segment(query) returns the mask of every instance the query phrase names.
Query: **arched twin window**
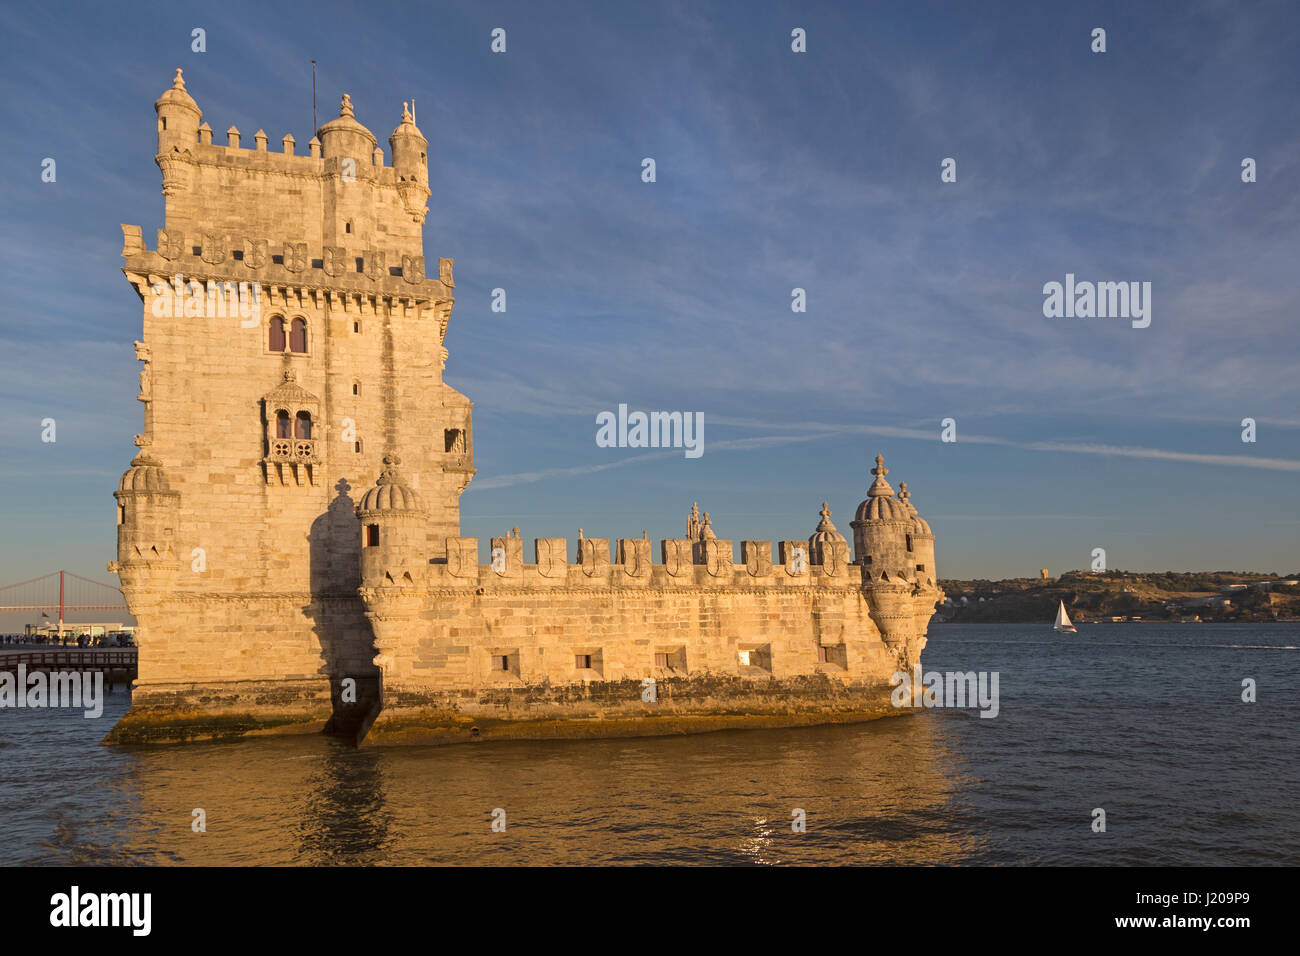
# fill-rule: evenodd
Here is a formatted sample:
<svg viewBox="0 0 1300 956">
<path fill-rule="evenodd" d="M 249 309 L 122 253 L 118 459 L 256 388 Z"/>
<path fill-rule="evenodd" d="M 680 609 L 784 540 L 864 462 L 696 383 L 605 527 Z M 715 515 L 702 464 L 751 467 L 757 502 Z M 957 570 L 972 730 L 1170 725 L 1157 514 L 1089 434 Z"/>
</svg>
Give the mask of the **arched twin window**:
<svg viewBox="0 0 1300 956">
<path fill-rule="evenodd" d="M 276 412 L 276 438 L 283 439 L 312 439 L 312 421 L 310 413 L 306 411 L 299 411 L 293 421 L 292 434 L 291 430 L 291 419 L 288 411 L 281 409 Z"/>
<path fill-rule="evenodd" d="M 269 329 L 269 350 L 275 352 L 284 352 L 287 345 L 290 352 L 304 355 L 307 351 L 307 327 L 305 319 L 300 317 L 292 319 L 288 326 L 286 336 L 286 320 L 282 317 L 278 316 L 271 319 Z"/>
</svg>

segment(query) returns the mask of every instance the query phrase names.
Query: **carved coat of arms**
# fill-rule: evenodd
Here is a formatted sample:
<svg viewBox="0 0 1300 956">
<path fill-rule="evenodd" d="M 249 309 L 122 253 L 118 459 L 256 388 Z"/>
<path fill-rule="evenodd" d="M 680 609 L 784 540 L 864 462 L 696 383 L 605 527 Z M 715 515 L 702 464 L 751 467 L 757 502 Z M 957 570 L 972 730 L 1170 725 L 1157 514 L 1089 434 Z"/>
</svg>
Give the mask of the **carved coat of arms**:
<svg viewBox="0 0 1300 956">
<path fill-rule="evenodd" d="M 245 238 L 243 260 L 246 267 L 253 269 L 259 269 L 265 266 L 268 257 L 269 243 L 267 239 L 259 239 Z"/>
<path fill-rule="evenodd" d="M 160 229 L 157 232 L 157 252 L 163 258 L 170 261 L 175 259 L 182 255 L 184 246 L 182 233 Z"/>
<path fill-rule="evenodd" d="M 210 233 L 204 233 L 202 237 L 201 250 L 201 258 L 206 263 L 215 265 L 224 261 L 226 257 L 226 244 L 224 238 L 216 234 Z"/>
<path fill-rule="evenodd" d="M 299 272 L 305 269 L 308 264 L 306 242 L 292 242 L 284 244 L 283 261 L 284 268 L 291 272 Z"/>
</svg>

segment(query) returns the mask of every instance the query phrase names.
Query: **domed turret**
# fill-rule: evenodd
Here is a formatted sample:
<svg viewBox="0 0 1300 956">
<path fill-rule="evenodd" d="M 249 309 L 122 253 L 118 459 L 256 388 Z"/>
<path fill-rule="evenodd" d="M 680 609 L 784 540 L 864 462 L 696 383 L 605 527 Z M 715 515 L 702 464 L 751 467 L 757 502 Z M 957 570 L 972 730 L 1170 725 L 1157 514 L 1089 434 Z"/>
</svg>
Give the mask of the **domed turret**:
<svg viewBox="0 0 1300 956">
<path fill-rule="evenodd" d="M 907 489 L 907 482 L 901 482 L 900 487 L 899 499 L 909 512 L 912 522 L 912 532 L 915 572 L 917 583 L 923 586 L 934 587 L 937 580 L 934 550 L 934 535 L 928 522 L 920 516 L 912 502 L 910 493 Z"/>
<path fill-rule="evenodd" d="M 837 530 L 831 520 L 831 512 L 827 502 L 823 502 L 820 521 L 815 531 L 808 540 L 811 564 L 824 565 L 835 562 L 847 564 L 848 548 L 846 539 Z"/>
<path fill-rule="evenodd" d="M 172 540 L 178 517 L 180 494 L 172 489 L 162 463 L 148 453 L 149 439 L 137 435 L 136 444 L 140 450 L 124 473 L 114 494 L 118 504 L 118 562 L 124 585 L 132 583 L 129 579 L 132 568 L 173 567 L 177 564 Z"/>
<path fill-rule="evenodd" d="M 132 461 L 120 480 L 119 485 L 119 492 L 147 492 L 169 494 L 172 490 L 161 461 L 149 455 L 142 449 Z"/>
<path fill-rule="evenodd" d="M 931 527 L 925 519 L 921 517 L 911 500 L 911 496 L 906 482 L 900 482 L 899 500 L 904 504 L 912 518 L 915 533 L 932 535 Z"/>
<path fill-rule="evenodd" d="M 383 457 L 384 468 L 375 485 L 364 494 L 356 508 L 362 531 L 361 569 L 363 588 L 415 584 L 421 580 L 428 559 L 426 554 L 428 514 L 420 496 L 402 480 L 397 470 L 401 459 L 390 453 Z"/>
<path fill-rule="evenodd" d="M 162 193 L 169 201 L 185 191 L 189 186 L 194 152 L 200 144 L 200 123 L 202 115 L 196 103 L 186 90 L 181 69 L 178 68 L 171 88 L 165 91 L 155 104 L 157 115 L 157 152 L 155 160 L 162 174 Z"/>
<path fill-rule="evenodd" d="M 400 458 L 391 454 L 384 457 L 383 461 L 386 466 L 374 486 L 365 493 L 356 509 L 358 513 L 401 512 L 425 512 L 423 502 L 419 495 L 405 484 L 396 471 L 396 467 L 400 462 Z"/>
<path fill-rule="evenodd" d="M 854 532 L 855 561 L 864 567 L 864 582 L 868 576 L 874 579 L 886 577 L 896 582 L 912 579 L 914 574 L 913 533 L 913 517 L 906 504 L 895 497 L 893 489 L 885 478 L 889 470 L 883 464 L 883 456 L 877 455 L 875 459 L 876 465 L 871 471 L 875 478 L 867 493 L 867 497 L 859 506 L 851 526 Z"/>
<path fill-rule="evenodd" d="M 401 122 L 389 138 L 398 190 L 404 205 L 415 221 L 422 224 L 427 213 L 427 203 L 430 192 L 428 185 L 428 142 L 416 125 L 405 101 Z"/>
<path fill-rule="evenodd" d="M 341 100 L 339 117 L 322 126 L 317 132 L 321 156 L 326 159 L 350 157 L 356 161 L 358 168 L 369 167 L 373 164 L 373 152 L 377 145 L 377 139 L 368 129 L 356 120 L 349 95 L 345 93 Z"/>
<path fill-rule="evenodd" d="M 201 111 L 186 89 L 181 69 L 177 68 L 172 85 L 154 104 L 158 119 L 158 154 L 168 153 L 175 149 L 182 151 L 189 150 L 198 143 L 198 131 L 202 116 Z"/>
</svg>

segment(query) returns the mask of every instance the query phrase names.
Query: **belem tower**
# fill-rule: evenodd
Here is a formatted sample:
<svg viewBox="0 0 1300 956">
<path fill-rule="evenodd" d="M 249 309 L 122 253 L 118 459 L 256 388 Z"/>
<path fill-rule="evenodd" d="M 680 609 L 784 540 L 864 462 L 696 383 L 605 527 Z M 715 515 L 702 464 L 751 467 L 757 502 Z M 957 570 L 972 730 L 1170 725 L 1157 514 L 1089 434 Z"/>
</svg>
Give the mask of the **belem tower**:
<svg viewBox="0 0 1300 956">
<path fill-rule="evenodd" d="M 918 664 L 939 591 L 932 533 L 902 486 L 896 494 L 880 457 L 852 522 L 852 550 L 824 504 L 806 541 L 740 541 L 718 539 L 707 515 L 692 509 L 685 538 L 660 541 L 657 559 L 647 538 L 585 538 L 536 538 L 527 551 L 517 528 L 492 541 L 481 564 L 477 539 L 460 536 L 459 497 L 474 476 L 472 402 L 443 381 L 455 288 L 452 259 L 425 260 L 422 233 L 428 207 L 428 142 L 405 107 L 385 153 L 344 95 L 339 115 L 319 128 L 301 156 L 287 134 L 276 151 L 258 129 L 250 149 L 233 126 L 218 145 L 180 72 L 155 104 L 165 221 L 150 249 L 139 226 L 123 225 L 123 271 L 143 302 L 143 334 L 136 344 L 145 426 L 117 490 L 118 556 L 111 565 L 138 626 L 139 672 L 130 709 L 106 743 L 166 742 L 321 730 L 369 742 L 455 742 L 481 738 L 638 735 L 862 720 L 889 712 L 889 678 Z"/>
</svg>

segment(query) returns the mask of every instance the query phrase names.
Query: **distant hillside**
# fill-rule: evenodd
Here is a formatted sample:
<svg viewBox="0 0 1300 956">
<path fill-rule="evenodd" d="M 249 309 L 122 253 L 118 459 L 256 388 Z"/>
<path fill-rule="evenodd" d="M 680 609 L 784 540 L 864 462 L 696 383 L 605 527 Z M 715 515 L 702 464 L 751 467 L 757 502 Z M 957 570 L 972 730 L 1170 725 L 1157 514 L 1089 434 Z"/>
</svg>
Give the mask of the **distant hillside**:
<svg viewBox="0 0 1300 956">
<path fill-rule="evenodd" d="M 978 623 L 1051 622 L 1061 600 L 1074 621 L 1115 617 L 1170 621 L 1199 616 L 1203 621 L 1268 621 L 1300 617 L 1300 584 L 1300 573 L 1287 575 L 1230 571 L 1181 573 L 1177 572 L 1069 571 L 1054 579 L 1021 578 L 998 581 L 978 580 L 943 580 L 939 582 L 951 603 L 940 606 L 939 613 L 946 621 Z"/>
</svg>

